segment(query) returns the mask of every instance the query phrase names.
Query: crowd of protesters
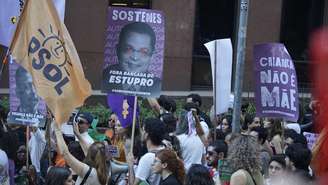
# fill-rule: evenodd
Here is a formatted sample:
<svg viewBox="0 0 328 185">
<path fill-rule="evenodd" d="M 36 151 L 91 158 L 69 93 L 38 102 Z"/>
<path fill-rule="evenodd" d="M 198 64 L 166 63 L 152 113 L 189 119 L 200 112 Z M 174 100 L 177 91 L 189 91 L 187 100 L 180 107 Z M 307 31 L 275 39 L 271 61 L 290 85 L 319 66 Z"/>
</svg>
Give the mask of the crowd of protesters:
<svg viewBox="0 0 328 185">
<path fill-rule="evenodd" d="M 0 144 L 0 184 L 7 185 L 21 184 L 40 185 L 108 185 L 115 184 L 124 185 L 128 184 L 135 185 L 143 184 L 158 185 L 285 185 L 315 184 L 315 173 L 310 166 L 312 156 L 311 151 L 308 147 L 306 138 L 302 134 L 303 129 L 299 123 L 286 123 L 281 119 L 261 118 L 242 110 L 240 133 L 232 133 L 232 121 L 231 110 L 224 114 L 210 117 L 201 110 L 202 104 L 201 96 L 191 93 L 187 98 L 183 110 L 178 111 L 174 99 L 163 95 L 156 99 L 148 99 L 149 104 L 154 113 L 153 118 L 148 118 L 137 126 L 133 143 L 131 139 L 131 127 L 123 128 L 117 116 L 113 113 L 108 119 L 108 128 L 104 134 L 107 138 L 100 140 L 92 137 L 87 131 L 94 119 L 93 115 L 87 112 L 80 112 L 73 121 L 74 138 L 63 134 L 62 129 L 53 121 L 52 116 L 48 115 L 49 126 L 45 129 L 41 128 L 32 128 L 26 132 L 26 128 L 16 126 L 6 123 L 7 112 L 1 107 Z M 304 117 L 307 122 L 312 122 L 311 114 Z M 117 155 L 110 151 L 111 146 L 115 146 Z M 129 150 L 133 146 L 133 152 Z"/>
</svg>

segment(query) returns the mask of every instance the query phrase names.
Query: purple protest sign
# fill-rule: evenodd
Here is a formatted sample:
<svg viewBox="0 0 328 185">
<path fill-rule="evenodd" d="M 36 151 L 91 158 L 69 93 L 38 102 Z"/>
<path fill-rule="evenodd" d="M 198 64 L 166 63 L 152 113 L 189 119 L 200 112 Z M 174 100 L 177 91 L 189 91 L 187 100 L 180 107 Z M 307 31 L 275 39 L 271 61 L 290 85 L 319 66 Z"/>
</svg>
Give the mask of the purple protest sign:
<svg viewBox="0 0 328 185">
<path fill-rule="evenodd" d="M 134 96 L 129 96 L 117 94 L 108 94 L 107 99 L 108 105 L 111 109 L 118 117 L 119 120 L 123 128 L 130 126 L 131 124 L 132 126 L 133 118 L 134 99 Z M 136 117 L 138 117 L 139 111 L 138 104 L 137 106 L 137 112 Z"/>
<path fill-rule="evenodd" d="M 162 12 L 154 10 L 112 7 L 109 7 L 108 12 L 108 27 L 106 33 L 106 38 L 104 55 L 104 61 L 102 85 L 102 91 L 110 93 L 118 93 L 126 95 L 131 95 L 147 97 L 158 97 L 161 91 L 161 87 L 164 52 L 164 17 Z"/>
<path fill-rule="evenodd" d="M 269 43 L 267 44 L 259 44 L 254 47 L 254 64 L 255 80 L 256 84 L 255 91 L 256 108 L 257 116 L 262 117 L 276 117 L 283 118 L 290 121 L 297 122 L 299 114 L 298 91 L 297 81 L 295 68 L 292 60 L 287 50 L 283 44 L 279 43 Z"/>
<path fill-rule="evenodd" d="M 8 115 L 7 122 L 10 124 L 16 124 L 34 126 L 39 126 L 43 127 L 45 123 L 46 117 L 45 118 L 46 112 L 46 105 L 44 101 L 36 94 L 36 91 L 32 83 L 32 76 L 22 67 L 16 63 L 12 60 L 10 60 L 9 67 L 9 83 L 10 99 L 9 97 L 10 105 L 10 112 Z"/>
</svg>

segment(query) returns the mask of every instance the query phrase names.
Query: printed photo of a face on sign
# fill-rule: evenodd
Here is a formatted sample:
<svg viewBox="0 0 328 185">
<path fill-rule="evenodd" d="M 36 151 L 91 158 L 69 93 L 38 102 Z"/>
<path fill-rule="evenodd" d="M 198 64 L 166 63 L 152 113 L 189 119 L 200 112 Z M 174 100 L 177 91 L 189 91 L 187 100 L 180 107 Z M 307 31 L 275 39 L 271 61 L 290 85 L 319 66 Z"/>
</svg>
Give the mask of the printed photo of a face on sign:
<svg viewBox="0 0 328 185">
<path fill-rule="evenodd" d="M 117 93 L 128 95 L 133 95 L 147 97 L 157 97 L 160 95 L 161 87 L 164 50 L 164 17 L 162 12 L 154 10 L 110 7 L 108 13 L 108 27 L 106 33 L 105 58 L 103 71 L 102 88 L 104 92 Z"/>
<path fill-rule="evenodd" d="M 255 88 L 256 112 L 259 117 L 276 117 L 295 122 L 298 120 L 299 113 L 298 90 L 296 72 L 293 62 L 287 50 L 283 44 L 277 43 L 269 43 L 267 44 L 259 44 L 254 47 L 254 64 L 255 80 L 256 84 Z"/>
<path fill-rule="evenodd" d="M 32 76 L 21 66 L 15 63 L 12 59 L 9 64 L 9 76 L 10 76 L 9 80 L 10 100 L 10 112 L 8 115 L 7 122 L 10 124 L 15 124 L 35 126 L 39 126 L 44 124 L 46 117 L 45 118 L 46 112 L 46 106 L 44 101 L 40 99 L 32 82 Z"/>
</svg>

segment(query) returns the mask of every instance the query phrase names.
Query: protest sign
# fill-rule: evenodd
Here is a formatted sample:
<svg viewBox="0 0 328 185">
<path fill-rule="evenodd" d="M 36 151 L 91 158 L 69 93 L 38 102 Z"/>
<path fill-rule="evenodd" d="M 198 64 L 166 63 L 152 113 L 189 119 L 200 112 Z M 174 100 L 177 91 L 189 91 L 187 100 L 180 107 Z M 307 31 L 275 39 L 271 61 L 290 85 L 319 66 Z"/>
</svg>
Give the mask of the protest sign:
<svg viewBox="0 0 328 185">
<path fill-rule="evenodd" d="M 8 115 L 7 122 L 10 124 L 16 124 L 33 126 L 44 125 L 46 118 L 46 107 L 45 103 L 37 94 L 35 88 L 32 83 L 32 76 L 23 68 L 12 60 L 10 60 L 9 65 L 9 81 L 10 103 L 10 111 Z"/>
<path fill-rule="evenodd" d="M 132 125 L 133 119 L 134 99 L 134 97 L 132 96 L 128 96 L 117 94 L 108 94 L 107 99 L 108 105 L 111 109 L 117 116 L 121 124 L 124 128 L 129 126 Z M 137 110 L 136 117 L 138 117 L 139 111 L 138 104 L 137 106 Z"/>
<path fill-rule="evenodd" d="M 126 95 L 134 95 L 146 97 L 157 97 L 160 95 L 163 64 L 164 48 L 164 16 L 160 11 L 152 10 L 125 8 L 109 7 L 108 16 L 108 27 L 106 33 L 107 34 L 104 54 L 105 58 L 103 71 L 102 88 L 103 92 L 118 93 Z"/>
<path fill-rule="evenodd" d="M 259 44 L 254 47 L 254 61 L 255 83 L 256 81 L 255 88 L 256 114 L 260 117 L 276 117 L 295 122 L 298 120 L 299 113 L 298 92 L 297 80 L 295 68 L 292 60 L 287 50 L 283 44 L 279 43 L 269 43 L 265 44 Z"/>
<path fill-rule="evenodd" d="M 314 146 L 315 142 L 316 143 L 319 136 L 319 134 L 312 133 L 308 132 L 303 132 L 303 134 L 306 138 L 308 144 L 307 144 L 309 149 L 312 150 Z"/>
</svg>

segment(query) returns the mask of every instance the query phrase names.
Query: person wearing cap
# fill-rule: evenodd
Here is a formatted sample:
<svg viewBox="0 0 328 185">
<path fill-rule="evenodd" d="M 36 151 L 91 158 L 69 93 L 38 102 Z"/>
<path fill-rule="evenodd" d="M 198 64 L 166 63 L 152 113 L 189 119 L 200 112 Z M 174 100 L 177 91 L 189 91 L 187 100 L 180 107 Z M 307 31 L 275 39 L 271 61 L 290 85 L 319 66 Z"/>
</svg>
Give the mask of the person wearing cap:
<svg viewBox="0 0 328 185">
<path fill-rule="evenodd" d="M 77 119 L 78 126 L 79 130 L 81 136 L 88 146 L 89 146 L 94 143 L 94 141 L 88 133 L 88 130 L 90 126 L 93 121 L 94 118 L 93 118 L 92 114 L 91 114 L 87 112 L 82 112 L 84 113 L 79 113 Z"/>
</svg>

